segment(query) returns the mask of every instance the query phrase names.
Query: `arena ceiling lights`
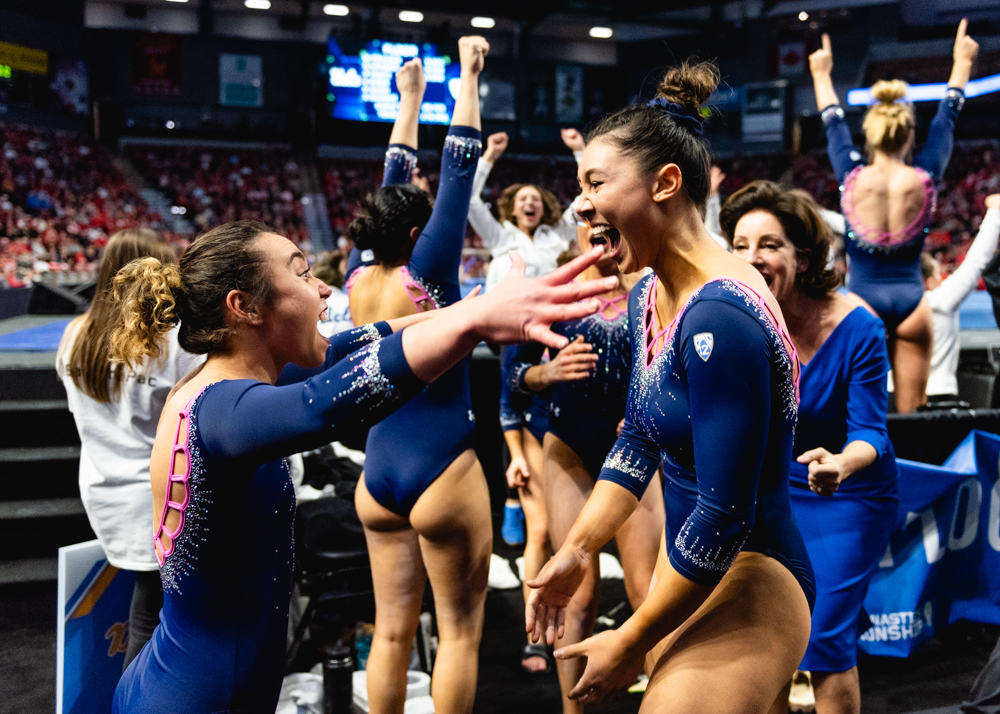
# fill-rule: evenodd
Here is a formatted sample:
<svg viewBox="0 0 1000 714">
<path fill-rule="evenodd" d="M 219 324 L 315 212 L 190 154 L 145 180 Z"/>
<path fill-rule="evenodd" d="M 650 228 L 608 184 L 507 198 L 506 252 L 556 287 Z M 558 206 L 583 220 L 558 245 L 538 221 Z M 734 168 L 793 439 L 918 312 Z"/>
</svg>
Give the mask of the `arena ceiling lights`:
<svg viewBox="0 0 1000 714">
<path fill-rule="evenodd" d="M 399 12 L 398 17 L 401 22 L 420 23 L 424 21 L 424 14 L 418 11 L 403 10 Z"/>
<path fill-rule="evenodd" d="M 250 9 L 261 10 L 267 10 L 271 8 L 271 4 L 270 0 L 244 0 L 244 6 Z"/>
<path fill-rule="evenodd" d="M 910 102 L 939 101 L 944 95 L 948 87 L 947 83 L 910 85 L 905 100 Z M 964 92 L 967 99 L 1000 91 L 1000 73 L 986 77 L 968 81 Z M 867 106 L 873 102 L 868 88 L 858 88 L 847 91 L 847 102 L 849 106 Z"/>
<path fill-rule="evenodd" d="M 325 4 L 323 7 L 324 14 L 330 16 L 346 16 L 350 14 L 349 6 L 337 4 Z"/>
<path fill-rule="evenodd" d="M 495 27 L 496 22 L 494 18 L 477 16 L 472 18 L 470 22 L 472 27 L 483 29 L 490 29 Z"/>
</svg>

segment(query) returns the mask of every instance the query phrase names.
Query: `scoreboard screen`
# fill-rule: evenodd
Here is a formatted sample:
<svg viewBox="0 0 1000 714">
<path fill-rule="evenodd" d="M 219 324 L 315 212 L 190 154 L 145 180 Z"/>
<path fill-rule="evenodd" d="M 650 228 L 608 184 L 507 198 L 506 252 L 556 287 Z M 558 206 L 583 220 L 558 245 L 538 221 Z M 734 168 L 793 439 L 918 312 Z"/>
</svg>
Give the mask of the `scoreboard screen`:
<svg viewBox="0 0 1000 714">
<path fill-rule="evenodd" d="M 420 123 L 449 124 L 460 80 L 460 64 L 449 56 L 439 54 L 434 44 L 400 43 L 376 40 L 369 43 L 356 54 L 344 52 L 335 39 L 329 38 L 328 43 L 327 70 L 327 95 L 331 118 L 362 121 L 393 122 L 399 111 L 399 95 L 393 74 L 409 59 L 421 58 L 427 85 L 420 113 Z"/>
</svg>

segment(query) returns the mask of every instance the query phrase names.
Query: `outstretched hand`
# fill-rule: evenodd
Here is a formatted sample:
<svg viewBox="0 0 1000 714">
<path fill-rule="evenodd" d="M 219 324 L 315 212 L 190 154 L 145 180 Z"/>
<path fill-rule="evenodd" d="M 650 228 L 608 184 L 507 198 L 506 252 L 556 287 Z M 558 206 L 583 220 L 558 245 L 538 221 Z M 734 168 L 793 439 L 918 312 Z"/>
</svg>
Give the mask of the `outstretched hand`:
<svg viewBox="0 0 1000 714">
<path fill-rule="evenodd" d="M 821 48 L 809 55 L 809 67 L 812 75 L 823 74 L 830 74 L 833 67 L 833 61 L 832 44 L 828 33 L 822 33 Z"/>
<path fill-rule="evenodd" d="M 582 582 L 589 566 L 590 557 L 575 550 L 563 547 L 543 567 L 535 579 L 525 582 L 532 590 L 529 594 L 525 610 L 526 630 L 530 635 L 533 642 L 537 642 L 544 636 L 546 642 L 550 645 L 554 643 L 555 639 L 563 637 L 565 630 L 565 609 Z"/>
<path fill-rule="evenodd" d="M 987 209 L 1000 209 L 1000 194 L 990 194 L 985 200 L 985 205 Z"/>
<path fill-rule="evenodd" d="M 617 285 L 618 278 L 611 277 L 588 281 L 574 281 L 575 277 L 603 257 L 603 248 L 597 247 L 550 273 L 534 279 L 524 279 L 525 262 L 517 252 L 511 252 L 511 268 L 508 274 L 496 287 L 479 299 L 484 301 L 479 330 L 480 336 L 484 339 L 503 344 L 534 341 L 560 350 L 570 341 L 550 330 L 552 323 L 582 318 L 595 313 L 599 308 L 597 301 L 585 301 L 590 297 L 609 291 Z"/>
<path fill-rule="evenodd" d="M 566 660 L 582 656 L 587 658 L 585 670 L 577 684 L 568 694 L 569 698 L 586 705 L 599 702 L 608 696 L 625 689 L 633 684 L 643 669 L 645 653 L 627 643 L 620 630 L 609 630 L 593 636 L 581 642 L 564 647 L 555 651 L 555 659 Z"/>
</svg>

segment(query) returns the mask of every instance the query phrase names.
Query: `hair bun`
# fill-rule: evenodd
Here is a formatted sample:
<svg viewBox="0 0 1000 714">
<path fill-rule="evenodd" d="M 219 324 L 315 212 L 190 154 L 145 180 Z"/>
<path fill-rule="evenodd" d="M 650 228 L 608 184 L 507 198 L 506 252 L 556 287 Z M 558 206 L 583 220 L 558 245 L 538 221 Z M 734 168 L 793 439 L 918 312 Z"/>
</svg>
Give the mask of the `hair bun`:
<svg viewBox="0 0 1000 714">
<path fill-rule="evenodd" d="M 684 61 L 680 66 L 669 68 L 657 88 L 657 97 L 682 106 L 694 114 L 700 114 L 702 106 L 717 88 L 720 81 L 720 73 L 716 63 L 709 61 L 692 64 Z"/>
<path fill-rule="evenodd" d="M 871 87 L 870 92 L 871 96 L 881 104 L 891 105 L 905 97 L 909 87 L 907 83 L 901 80 L 896 79 L 894 80 L 881 80 L 877 82 Z"/>
</svg>

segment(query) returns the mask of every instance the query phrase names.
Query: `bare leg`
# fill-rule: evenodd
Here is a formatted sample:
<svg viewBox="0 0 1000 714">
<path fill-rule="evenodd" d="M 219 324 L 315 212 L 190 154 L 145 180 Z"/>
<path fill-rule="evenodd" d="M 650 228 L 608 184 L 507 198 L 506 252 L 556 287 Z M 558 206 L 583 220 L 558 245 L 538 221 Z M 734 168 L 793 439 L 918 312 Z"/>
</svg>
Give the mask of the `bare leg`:
<svg viewBox="0 0 1000 714">
<path fill-rule="evenodd" d="M 418 499 L 410 515 L 410 521 L 419 535 L 419 547 L 433 588 L 440 645 L 432 676 L 432 696 L 437 714 L 465 714 L 472 711 L 477 682 L 479 649 L 482 632 L 490 555 L 492 551 L 492 533 L 488 486 L 474 451 L 468 450 L 458 457 Z"/>
<path fill-rule="evenodd" d="M 812 678 L 816 701 L 816 714 L 860 714 L 861 707 L 860 684 L 858 670 L 855 666 L 854 668 L 843 672 L 812 672 Z"/>
<path fill-rule="evenodd" d="M 744 552 L 738 556 L 732 567 L 701 608 L 680 627 L 652 650 L 647 659 L 655 664 L 639 714 L 762 714 L 787 711 L 788 684 L 808 645 L 811 615 L 805 596 L 791 572 L 775 560 L 758 553 Z M 665 551 L 661 549 L 657 573 L 669 567 Z"/>
<path fill-rule="evenodd" d="M 903 413 L 914 411 L 917 407 L 926 403 L 926 388 L 929 377 L 933 342 L 933 331 L 932 314 L 926 295 L 915 310 L 897 328 L 895 338 L 890 341 L 890 356 L 892 363 L 897 411 Z"/>
<path fill-rule="evenodd" d="M 655 569 L 665 522 L 665 514 L 663 498 L 662 477 L 658 471 L 653 480 L 649 485 L 637 508 L 619 530 L 615 536 L 625 576 L 624 583 L 629 601 L 634 611 L 640 606 L 647 596 Z"/>
<path fill-rule="evenodd" d="M 549 532 L 553 549 L 559 549 L 594 488 L 594 479 L 574 451 L 555 435 L 547 433 L 544 440 L 544 474 Z M 600 579 L 598 561 L 594 560 L 592 568 L 567 606 L 564 637 L 556 640 L 556 648 L 582 641 L 592 634 L 599 602 Z M 585 665 L 583 657 L 570 660 L 557 660 L 556 665 L 562 696 L 564 714 L 583 712 L 582 704 L 568 698 L 567 694 L 579 680 Z"/>
<path fill-rule="evenodd" d="M 363 476 L 357 487 L 355 500 L 359 517 L 364 525 L 372 571 L 376 608 L 376 622 L 367 668 L 367 682 L 370 710 L 374 714 L 402 714 L 406 697 L 407 672 L 413 638 L 417 630 L 424 589 L 427 577 L 421 557 L 417 534 L 406 520 L 377 503 L 369 493 Z"/>
<path fill-rule="evenodd" d="M 542 446 L 531 432 L 525 429 L 523 433 L 523 447 L 530 474 L 527 485 L 519 489 L 520 501 L 525 515 L 526 529 L 526 539 L 524 553 L 524 582 L 535 577 L 553 553 L 549 543 L 542 474 L 544 460 Z M 545 670 L 547 663 L 544 658 L 535 656 L 522 660 L 522 667 L 529 671 L 536 672 Z M 526 585 L 522 585 L 524 598 L 526 602 L 530 589 Z"/>
</svg>

